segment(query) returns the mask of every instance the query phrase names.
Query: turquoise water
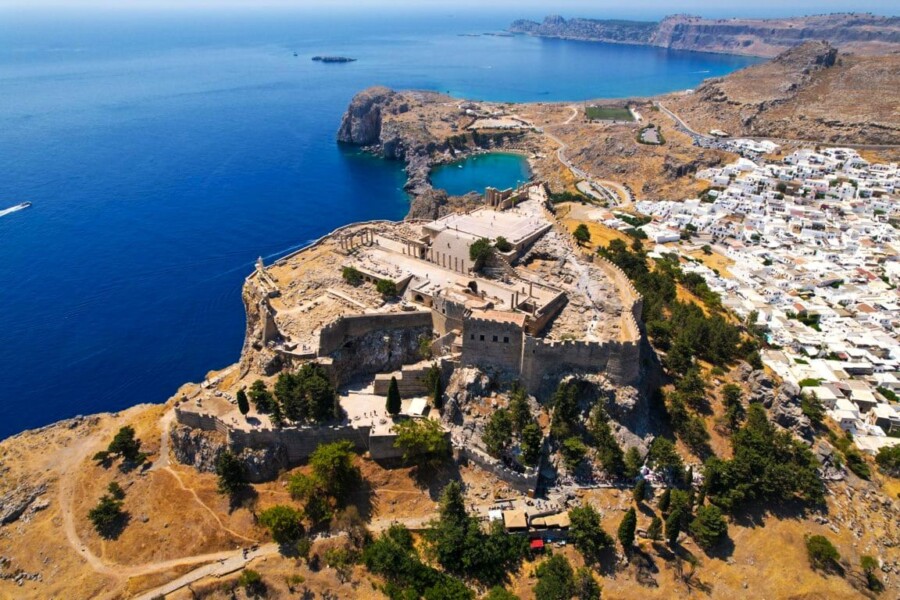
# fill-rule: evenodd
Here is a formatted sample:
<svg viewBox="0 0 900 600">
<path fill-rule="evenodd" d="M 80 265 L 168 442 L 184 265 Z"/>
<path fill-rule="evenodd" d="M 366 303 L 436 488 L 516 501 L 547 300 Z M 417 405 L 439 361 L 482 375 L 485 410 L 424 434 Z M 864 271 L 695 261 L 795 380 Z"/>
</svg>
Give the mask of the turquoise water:
<svg viewBox="0 0 900 600">
<path fill-rule="evenodd" d="M 0 437 L 66 417 L 166 400 L 183 382 L 200 380 L 209 371 L 237 360 L 245 329 L 240 287 L 258 255 L 269 261 L 347 222 L 379 218 L 402 219 L 408 208 L 402 164 L 381 161 L 338 146 L 334 139 L 342 113 L 355 92 L 374 84 L 428 89 L 493 100 L 575 100 L 598 96 L 646 95 L 695 86 L 702 78 L 723 74 L 754 61 L 744 58 L 522 37 L 459 37 L 504 28 L 517 14 L 415 16 L 351 11 L 328 16 L 294 12 L 55 13 L 35 16 L 24 11 L 0 13 L 0 210 L 27 199 L 33 206 L 0 219 Z M 359 61 L 328 66 L 309 59 L 316 54 L 348 55 Z"/>
<path fill-rule="evenodd" d="M 446 190 L 450 195 L 461 195 L 471 192 L 483 193 L 486 187 L 493 187 L 502 190 L 509 188 L 514 188 L 530 179 L 530 171 L 526 159 L 519 154 L 497 152 L 476 155 L 437 167 L 432 170 L 430 177 L 432 184 L 435 188 Z"/>
</svg>

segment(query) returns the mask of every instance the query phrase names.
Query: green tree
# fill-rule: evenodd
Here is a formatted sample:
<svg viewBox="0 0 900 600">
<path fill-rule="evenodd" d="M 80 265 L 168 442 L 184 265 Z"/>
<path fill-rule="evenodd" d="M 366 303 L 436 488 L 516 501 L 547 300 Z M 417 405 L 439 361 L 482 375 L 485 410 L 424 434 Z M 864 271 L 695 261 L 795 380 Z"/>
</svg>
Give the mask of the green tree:
<svg viewBox="0 0 900 600">
<path fill-rule="evenodd" d="M 600 513 L 591 505 L 587 504 L 581 507 L 572 508 L 569 512 L 570 524 L 569 539 L 583 555 L 587 563 L 593 564 L 598 563 L 603 550 L 613 545 L 613 539 L 602 529 Z"/>
<path fill-rule="evenodd" d="M 835 571 L 839 570 L 839 566 L 840 554 L 831 542 L 823 536 L 819 535 L 814 535 L 806 538 L 805 544 L 811 566 L 815 569 L 826 571 Z"/>
<path fill-rule="evenodd" d="M 695 517 L 690 525 L 690 531 L 696 542 L 701 548 L 708 549 L 712 547 L 727 535 L 727 524 L 720 509 L 714 505 L 705 505 L 697 509 Z"/>
<path fill-rule="evenodd" d="M 586 567 L 581 567 L 575 571 L 574 579 L 575 587 L 575 597 L 579 600 L 600 600 L 601 596 L 601 589 L 594 577 L 590 569 Z"/>
<path fill-rule="evenodd" d="M 676 474 L 680 477 L 684 467 L 683 462 L 672 441 L 663 437 L 656 437 L 652 443 L 648 455 L 648 463 L 655 469 L 666 472 L 670 477 Z"/>
<path fill-rule="evenodd" d="M 125 496 L 125 492 L 118 482 L 112 481 L 107 485 L 107 490 L 113 499 L 118 500 L 124 500 Z"/>
<path fill-rule="evenodd" d="M 591 239 L 590 229 L 583 223 L 578 225 L 574 231 L 573 235 L 576 241 L 581 245 L 589 243 Z"/>
<path fill-rule="evenodd" d="M 624 454 L 612 431 L 607 414 L 602 405 L 598 404 L 592 411 L 589 426 L 597 456 L 606 472 L 613 476 L 620 476 L 624 474 L 625 470 Z"/>
<path fill-rule="evenodd" d="M 636 527 L 637 522 L 635 509 L 632 506 L 625 514 L 619 526 L 617 536 L 622 546 L 624 551 L 628 552 L 632 547 L 634 543 Z"/>
<path fill-rule="evenodd" d="M 551 420 L 551 434 L 558 439 L 562 439 L 575 435 L 578 425 L 580 413 L 578 402 L 578 385 L 573 381 L 560 383 L 552 398 L 553 413 Z"/>
<path fill-rule="evenodd" d="M 259 515 L 259 523 L 269 530 L 274 541 L 281 545 L 285 545 L 294 543 L 302 537 L 304 533 L 304 529 L 302 523 L 302 513 L 292 507 L 283 505 L 275 505 L 263 511 Z"/>
<path fill-rule="evenodd" d="M 629 479 L 634 479 L 640 475 L 640 470 L 643 465 L 643 458 L 638 447 L 632 446 L 625 452 L 624 459 L 624 467 L 623 476 Z"/>
<path fill-rule="evenodd" d="M 887 474 L 893 477 L 900 477 L 900 445 L 897 445 L 889 447 L 885 446 L 881 448 L 876 456 L 875 460 L 878 466 Z"/>
<path fill-rule="evenodd" d="M 509 408 L 510 417 L 512 420 L 513 428 L 516 433 L 521 434 L 526 426 L 533 422 L 531 411 L 527 398 L 527 394 L 524 388 L 520 385 L 515 385 L 512 390 L 510 395 Z"/>
<path fill-rule="evenodd" d="M 662 521 L 659 517 L 654 515 L 653 519 L 652 519 L 647 531 L 647 537 L 650 539 L 655 541 L 661 539 L 662 535 Z"/>
<path fill-rule="evenodd" d="M 678 537 L 681 531 L 683 518 L 683 514 L 680 508 L 671 511 L 665 522 L 665 533 L 667 542 L 670 547 L 674 548 L 677 544 Z"/>
<path fill-rule="evenodd" d="M 509 448 L 512 441 L 513 423 L 508 410 L 506 409 L 499 409 L 492 413 L 487 423 L 484 428 L 483 441 L 489 453 L 494 457 L 498 457 Z"/>
<path fill-rule="evenodd" d="M 519 597 L 501 586 L 495 586 L 489 590 L 482 600 L 519 600 Z"/>
<path fill-rule="evenodd" d="M 348 439 L 319 445 L 311 455 L 309 461 L 315 478 L 322 483 L 323 489 L 341 505 L 345 502 L 350 491 L 361 479 L 361 474 L 359 469 L 354 463 L 355 456 L 352 443 Z"/>
<path fill-rule="evenodd" d="M 534 588 L 536 600 L 570 600 L 576 592 L 574 574 L 573 570 L 567 559 L 562 554 L 555 554 L 537 566 L 536 573 L 538 581 Z"/>
<path fill-rule="evenodd" d="M 376 283 L 376 291 L 386 298 L 394 297 L 398 295 L 398 289 L 396 284 L 394 281 L 387 279 L 379 279 Z"/>
<path fill-rule="evenodd" d="M 336 391 L 323 366 L 316 363 L 306 363 L 295 373 L 282 372 L 279 376 L 274 387 L 274 392 L 282 409 L 284 417 L 291 421 L 298 422 L 322 423 L 337 417 L 339 412 Z"/>
<path fill-rule="evenodd" d="M 537 423 L 531 422 L 522 429 L 521 438 L 521 455 L 523 463 L 528 466 L 533 466 L 538 463 L 542 446 L 543 439 L 543 435 Z"/>
<path fill-rule="evenodd" d="M 229 450 L 225 450 L 218 457 L 215 464 L 215 468 L 218 479 L 217 489 L 220 494 L 227 495 L 233 497 L 245 489 L 248 483 L 246 471 L 243 462 L 233 453 Z"/>
<path fill-rule="evenodd" d="M 248 413 L 250 408 L 248 398 L 246 393 L 243 388 L 237 391 L 236 397 L 237 405 L 239 410 L 242 415 L 246 416 Z"/>
<path fill-rule="evenodd" d="M 722 387 L 722 393 L 723 403 L 725 410 L 725 419 L 728 427 L 731 431 L 735 431 L 743 421 L 746 415 L 741 399 L 742 395 L 742 391 L 740 387 L 734 384 L 729 383 Z"/>
<path fill-rule="evenodd" d="M 632 493 L 634 501 L 638 504 L 642 503 L 646 496 L 647 488 L 647 484 L 646 480 L 642 478 L 638 480 L 638 481 L 634 487 Z"/>
<path fill-rule="evenodd" d="M 821 426 L 825 416 L 825 409 L 814 392 L 802 392 L 800 396 L 800 404 L 802 413 L 809 418 L 812 424 L 816 426 Z"/>
<path fill-rule="evenodd" d="M 587 454 L 587 448 L 578 436 L 572 436 L 563 441 L 560 448 L 565 464 L 570 469 L 575 469 L 581 462 Z"/>
<path fill-rule="evenodd" d="M 256 409 L 256 411 L 262 414 L 270 414 L 277 409 L 277 402 L 262 380 L 256 379 L 251 386 L 248 394 Z"/>
<path fill-rule="evenodd" d="M 117 454 L 126 461 L 138 464 L 142 463 L 146 457 L 141 451 L 141 442 L 136 437 L 134 428 L 130 426 L 123 426 L 118 431 L 106 450 L 111 454 Z"/>
<path fill-rule="evenodd" d="M 482 263 L 489 257 L 492 252 L 492 247 L 490 241 L 484 237 L 472 243 L 469 247 L 469 256 L 471 261 L 477 264 Z"/>
<path fill-rule="evenodd" d="M 450 448 L 446 434 L 438 422 L 428 419 L 408 419 L 399 422 L 393 426 L 392 430 L 396 435 L 394 446 L 402 451 L 404 461 L 422 466 L 436 466 L 443 462 L 449 454 Z"/>
<path fill-rule="evenodd" d="M 116 538 L 124 525 L 127 514 L 122 509 L 123 503 L 121 499 L 117 499 L 110 495 L 104 494 L 99 500 L 97 505 L 89 511 L 88 516 L 98 534 L 102 537 L 109 539 Z"/>
<path fill-rule="evenodd" d="M 386 402 L 386 410 L 390 415 L 395 416 L 399 414 L 401 410 L 401 398 L 398 385 L 396 378 L 392 376 L 391 379 L 388 390 Z"/>
<path fill-rule="evenodd" d="M 666 488 L 662 493 L 659 498 L 657 505 L 659 510 L 664 514 L 668 514 L 671 504 L 671 488 Z"/>
<path fill-rule="evenodd" d="M 442 408 L 443 390 L 441 375 L 441 368 L 437 363 L 433 363 L 426 372 L 424 379 L 424 383 L 427 390 L 432 401 L 433 406 L 438 409 Z"/>
</svg>

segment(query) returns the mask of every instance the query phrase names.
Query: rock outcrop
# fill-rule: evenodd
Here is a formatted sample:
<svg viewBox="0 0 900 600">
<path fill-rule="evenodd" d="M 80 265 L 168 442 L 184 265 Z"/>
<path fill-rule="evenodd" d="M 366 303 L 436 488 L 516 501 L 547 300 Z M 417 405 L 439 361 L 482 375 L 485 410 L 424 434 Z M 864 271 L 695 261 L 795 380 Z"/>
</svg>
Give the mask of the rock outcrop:
<svg viewBox="0 0 900 600">
<path fill-rule="evenodd" d="M 225 435 L 214 431 L 204 431 L 180 425 L 174 425 L 170 433 L 173 453 L 179 462 L 193 467 L 200 471 L 214 473 L 216 469 L 216 462 L 223 452 L 230 448 Z M 279 472 L 290 467 L 286 449 L 281 444 L 273 444 L 261 449 L 245 449 L 238 454 L 243 463 L 248 480 L 252 482 L 270 481 L 276 478 Z"/>
<path fill-rule="evenodd" d="M 355 95 L 342 119 L 338 134 L 338 142 L 366 146 L 378 144 L 381 142 L 381 118 L 382 112 L 387 106 L 395 95 L 393 91 L 384 87 L 371 87 Z"/>
<path fill-rule="evenodd" d="M 555 15 L 545 18 L 543 22 L 519 20 L 512 23 L 509 31 L 541 36 L 619 43 L 648 45 L 673 49 L 772 57 L 790 48 L 812 40 L 825 40 L 843 50 L 849 50 L 859 53 L 884 54 L 894 51 L 900 43 L 900 18 L 850 13 L 774 19 L 708 19 L 686 15 L 671 15 L 657 23 L 653 22 L 618 20 L 574 19 L 567 20 Z"/>
</svg>

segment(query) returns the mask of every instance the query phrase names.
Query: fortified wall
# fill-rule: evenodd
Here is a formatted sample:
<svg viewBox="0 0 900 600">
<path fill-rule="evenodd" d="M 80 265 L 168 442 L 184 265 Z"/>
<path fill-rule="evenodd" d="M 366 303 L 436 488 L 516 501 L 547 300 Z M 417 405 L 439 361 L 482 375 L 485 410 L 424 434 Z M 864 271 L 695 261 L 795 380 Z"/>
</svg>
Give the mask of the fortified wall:
<svg viewBox="0 0 900 600">
<path fill-rule="evenodd" d="M 189 427 L 205 431 L 218 431 L 226 436 L 229 444 L 235 452 L 239 452 L 245 449 L 255 449 L 282 446 L 286 451 L 289 462 L 293 465 L 302 463 L 322 444 L 346 440 L 351 442 L 356 450 L 362 452 L 368 451 L 373 459 L 378 460 L 402 458 L 402 452 L 394 447 L 395 434 L 388 432 L 373 433 L 371 426 L 327 426 L 285 427 L 278 429 L 254 429 L 249 431 L 233 428 L 214 415 L 186 411 L 176 408 L 175 413 L 178 422 Z"/>
</svg>

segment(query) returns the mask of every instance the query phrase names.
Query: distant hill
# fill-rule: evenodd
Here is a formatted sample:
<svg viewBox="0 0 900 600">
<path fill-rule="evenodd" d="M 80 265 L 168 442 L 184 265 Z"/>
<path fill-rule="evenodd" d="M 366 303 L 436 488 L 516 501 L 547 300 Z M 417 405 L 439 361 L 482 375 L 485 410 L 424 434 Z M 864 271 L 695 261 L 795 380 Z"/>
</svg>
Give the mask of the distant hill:
<svg viewBox="0 0 900 600">
<path fill-rule="evenodd" d="M 659 22 L 585 19 L 577 18 L 568 20 L 556 15 L 546 17 L 543 21 L 517 20 L 511 24 L 509 31 L 539 36 L 630 44 L 648 45 L 674 49 L 773 57 L 788 49 L 808 41 L 826 41 L 841 50 L 862 54 L 884 54 L 900 50 L 900 17 L 887 17 L 858 13 L 848 13 L 774 19 L 708 19 L 686 15 L 671 15 Z"/>
</svg>

